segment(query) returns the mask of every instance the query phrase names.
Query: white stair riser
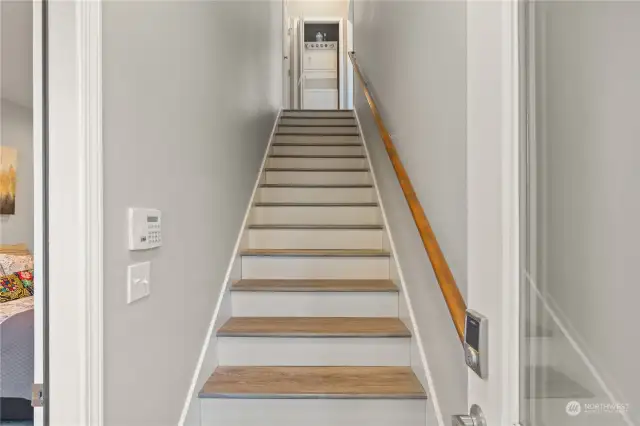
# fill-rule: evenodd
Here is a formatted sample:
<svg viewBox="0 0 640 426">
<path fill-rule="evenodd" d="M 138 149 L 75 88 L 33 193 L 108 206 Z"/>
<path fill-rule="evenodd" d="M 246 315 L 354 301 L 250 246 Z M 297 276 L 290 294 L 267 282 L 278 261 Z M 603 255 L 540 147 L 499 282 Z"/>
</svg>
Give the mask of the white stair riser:
<svg viewBox="0 0 640 426">
<path fill-rule="evenodd" d="M 290 118 L 284 117 L 280 119 L 280 124 L 286 125 L 325 126 L 356 126 L 357 124 L 355 118 Z"/>
<path fill-rule="evenodd" d="M 382 249 L 382 230 L 359 230 L 311 229 L 249 229 L 249 248 L 260 249 Z"/>
<path fill-rule="evenodd" d="M 267 167 L 282 168 L 367 168 L 368 166 L 365 158 L 341 158 L 337 157 L 331 158 L 324 158 L 318 157 L 314 158 L 290 157 L 269 157 Z"/>
<path fill-rule="evenodd" d="M 311 111 L 299 110 L 297 111 L 283 111 L 281 115 L 282 118 L 291 117 L 301 117 L 324 118 L 353 118 L 354 116 L 353 112 L 348 110 L 340 111 Z"/>
<path fill-rule="evenodd" d="M 319 257 L 255 256 L 242 256 L 242 278 L 247 279 L 370 279 L 389 279 L 389 257 L 335 257 L 323 256 Z"/>
<path fill-rule="evenodd" d="M 380 209 L 376 206 L 364 206 L 360 207 L 352 206 L 293 206 L 265 207 L 255 206 L 251 212 L 251 224 L 316 224 L 343 225 L 364 224 L 369 225 L 378 224 L 382 224 Z"/>
<path fill-rule="evenodd" d="M 426 426 L 426 400 L 413 400 L 391 399 L 386 400 L 372 399 L 228 399 L 215 399 L 207 398 L 201 400 L 201 426 L 352 426 L 356 425 L 377 426 Z"/>
<path fill-rule="evenodd" d="M 320 184 L 324 185 L 337 184 L 371 184 L 371 178 L 368 171 L 357 171 L 353 172 L 335 171 L 266 171 L 266 184 Z"/>
<path fill-rule="evenodd" d="M 360 139 L 359 136 L 318 136 L 296 135 L 276 135 L 274 139 L 275 143 L 306 143 L 313 144 L 332 143 L 330 144 L 346 143 L 350 144 L 355 143 L 360 143 Z"/>
<path fill-rule="evenodd" d="M 220 365 L 249 366 L 410 366 L 410 338 L 337 337 L 218 337 L 218 360 Z"/>
<path fill-rule="evenodd" d="M 313 126 L 305 127 L 307 126 L 279 126 L 276 132 L 280 135 L 285 134 L 300 134 L 323 135 L 358 135 L 357 127 L 335 127 Z"/>
<path fill-rule="evenodd" d="M 394 292 L 262 292 L 234 291 L 231 296 L 232 300 L 232 308 L 234 316 L 243 317 L 249 316 L 288 317 L 398 317 L 398 293 Z"/>
<path fill-rule="evenodd" d="M 273 187 L 271 188 L 260 188 L 258 196 L 258 201 L 263 202 L 314 202 L 321 203 L 360 202 L 374 202 L 376 197 L 373 188 L 316 188 L 294 187 L 283 187 L 281 188 Z"/>
<path fill-rule="evenodd" d="M 272 147 L 271 153 L 274 155 L 364 155 L 362 147 L 358 146 L 323 146 L 319 145 L 297 146 L 279 146 L 277 145 Z"/>
</svg>

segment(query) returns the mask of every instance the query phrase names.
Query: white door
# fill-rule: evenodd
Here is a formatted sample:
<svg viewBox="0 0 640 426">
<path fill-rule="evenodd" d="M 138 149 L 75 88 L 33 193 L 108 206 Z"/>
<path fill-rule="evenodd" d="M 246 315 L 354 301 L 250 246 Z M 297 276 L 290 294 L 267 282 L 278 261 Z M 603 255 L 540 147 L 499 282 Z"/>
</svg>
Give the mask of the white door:
<svg viewBox="0 0 640 426">
<path fill-rule="evenodd" d="M 636 323 L 628 320 L 636 313 L 640 289 L 636 284 L 640 227 L 637 218 L 639 197 L 626 198 L 626 194 L 636 193 L 640 172 L 637 163 L 639 123 L 634 113 L 640 93 L 640 61 L 628 52 L 629 44 L 640 37 L 640 5 L 636 2 L 546 2 L 530 1 L 525 9 L 523 58 L 526 96 L 527 135 L 522 150 L 522 224 L 521 329 L 520 424 L 529 426 L 631 426 L 640 424 L 640 395 L 637 384 L 637 341 L 628 337 L 637 335 Z"/>
<path fill-rule="evenodd" d="M 347 53 L 346 66 L 346 76 L 345 89 L 346 93 L 344 107 L 346 109 L 353 109 L 354 97 L 354 72 L 353 65 L 351 61 L 348 57 L 348 52 L 354 51 L 354 33 L 353 16 L 347 21 L 347 27 L 346 42 L 347 48 L 346 55 Z"/>
<path fill-rule="evenodd" d="M 304 101 L 305 76 L 304 63 L 304 20 L 300 19 L 297 22 L 297 42 L 298 72 L 296 85 L 299 96 L 299 109 L 303 109 Z"/>
<path fill-rule="evenodd" d="M 638 122 L 633 113 L 640 91 L 637 77 L 640 67 L 637 57 L 628 54 L 631 41 L 639 34 L 640 8 L 635 2 L 467 2 L 467 77 L 468 307 L 488 317 L 488 374 L 485 379 L 468 372 L 468 404 L 480 406 L 487 426 L 632 426 L 639 423 L 636 344 L 637 326 L 630 319 L 637 307 L 637 257 L 633 255 L 638 239 L 637 198 L 626 198 L 636 189 L 639 169 L 636 162 Z"/>
<path fill-rule="evenodd" d="M 468 404 L 480 406 L 486 420 L 486 426 L 502 426 L 518 424 L 519 398 L 519 291 L 519 191 L 518 178 L 519 112 L 518 16 L 516 2 L 467 2 L 467 142 L 468 280 L 467 306 L 488 318 L 488 352 L 479 355 L 487 358 L 487 376 L 483 379 L 468 369 Z"/>
<path fill-rule="evenodd" d="M 345 62 L 347 47 L 345 40 L 344 28 L 343 23 L 343 19 L 339 19 L 339 73 L 338 78 L 339 94 L 339 98 L 338 109 L 345 109 L 345 83 L 346 73 Z"/>
<path fill-rule="evenodd" d="M 292 31 L 291 59 L 291 88 L 293 94 L 292 98 L 291 107 L 293 109 L 300 109 L 300 103 L 299 78 L 301 72 L 300 61 L 300 50 L 299 46 L 300 40 L 299 35 L 300 27 L 299 22 L 300 22 L 299 18 L 294 18 L 290 18 Z"/>
<path fill-rule="evenodd" d="M 283 61 L 283 65 L 282 69 L 283 73 L 283 83 L 282 81 L 283 99 L 282 104 L 284 109 L 288 109 L 291 108 L 291 95 L 290 91 L 291 85 L 291 76 L 292 72 L 291 67 L 291 34 L 292 30 L 290 24 L 288 9 L 288 0 L 283 0 L 283 17 L 282 21 L 283 25 L 283 34 L 282 38 L 283 42 L 282 49 Z"/>
</svg>

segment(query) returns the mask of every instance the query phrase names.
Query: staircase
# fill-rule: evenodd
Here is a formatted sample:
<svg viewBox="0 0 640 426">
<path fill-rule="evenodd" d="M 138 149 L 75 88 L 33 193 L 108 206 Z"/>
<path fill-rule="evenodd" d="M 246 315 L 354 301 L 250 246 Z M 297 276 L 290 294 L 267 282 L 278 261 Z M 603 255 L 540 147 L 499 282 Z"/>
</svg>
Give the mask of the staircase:
<svg viewBox="0 0 640 426">
<path fill-rule="evenodd" d="M 390 279 L 390 254 L 375 191 L 356 123 L 351 111 L 301 111 L 283 111 L 245 232 L 245 248 L 241 253 L 241 279 L 233 284 L 231 290 L 232 317 L 217 331 L 218 366 L 199 393 L 201 425 L 286 426 L 424 426 L 426 422 L 426 393 L 411 367 L 411 332 L 399 318 L 399 290 Z"/>
</svg>

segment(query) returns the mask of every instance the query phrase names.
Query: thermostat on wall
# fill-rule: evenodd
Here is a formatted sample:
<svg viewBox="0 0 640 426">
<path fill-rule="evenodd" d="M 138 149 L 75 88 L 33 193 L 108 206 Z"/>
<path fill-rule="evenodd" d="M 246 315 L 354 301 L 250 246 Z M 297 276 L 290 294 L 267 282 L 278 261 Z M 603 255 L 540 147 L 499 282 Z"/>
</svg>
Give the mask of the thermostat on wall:
<svg viewBox="0 0 640 426">
<path fill-rule="evenodd" d="M 155 209 L 129 208 L 128 214 L 129 224 L 129 250 L 144 250 L 162 246 L 161 217 L 161 212 Z"/>
</svg>

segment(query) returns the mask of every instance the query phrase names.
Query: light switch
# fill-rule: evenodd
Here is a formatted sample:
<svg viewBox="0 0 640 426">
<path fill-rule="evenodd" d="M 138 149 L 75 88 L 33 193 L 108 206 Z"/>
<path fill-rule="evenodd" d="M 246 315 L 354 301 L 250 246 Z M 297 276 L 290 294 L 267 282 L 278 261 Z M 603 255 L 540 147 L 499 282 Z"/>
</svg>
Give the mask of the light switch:
<svg viewBox="0 0 640 426">
<path fill-rule="evenodd" d="M 142 263 L 134 264 L 128 266 L 127 283 L 127 303 L 129 304 L 150 294 L 150 272 L 151 262 L 144 262 Z"/>
</svg>

